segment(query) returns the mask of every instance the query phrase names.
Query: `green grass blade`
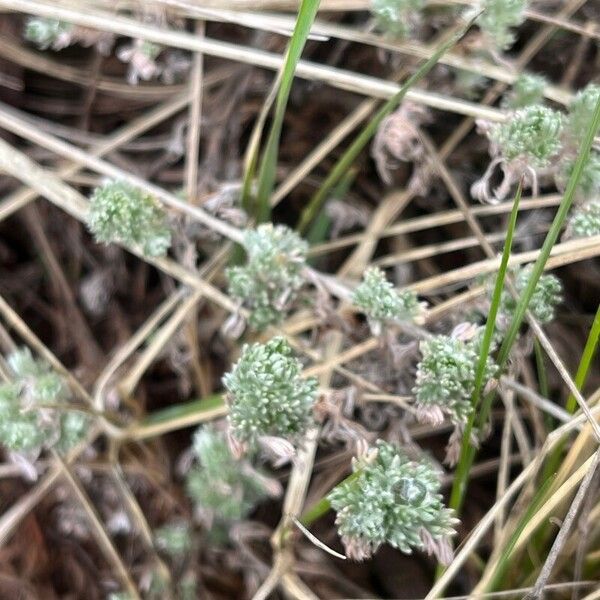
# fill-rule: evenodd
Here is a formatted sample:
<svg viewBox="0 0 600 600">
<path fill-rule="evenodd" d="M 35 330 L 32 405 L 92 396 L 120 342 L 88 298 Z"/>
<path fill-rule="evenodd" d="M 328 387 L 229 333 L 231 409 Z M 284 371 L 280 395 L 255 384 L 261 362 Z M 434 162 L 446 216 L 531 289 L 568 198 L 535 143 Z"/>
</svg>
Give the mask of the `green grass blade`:
<svg viewBox="0 0 600 600">
<path fill-rule="evenodd" d="M 595 109 L 591 125 L 581 146 L 577 160 L 568 183 L 567 188 L 556 215 L 536 262 L 530 279 L 518 302 L 512 322 L 500 348 L 497 361 L 501 371 L 505 366 L 521 325 L 530 300 L 552 249 L 557 239 L 574 199 L 575 194 L 597 130 L 600 123 L 600 99 Z M 451 494 L 450 506 L 459 511 L 463 501 L 470 470 L 476 455 L 476 449 L 467 441 L 466 430 Z M 484 424 L 488 419 L 495 393 L 491 392 L 483 399 L 477 420 L 479 426 Z M 475 413 L 473 413 L 468 425 L 475 419 Z M 549 479 L 544 480 L 544 486 Z"/>
<path fill-rule="evenodd" d="M 512 551 L 525 528 L 531 519 L 536 513 L 545 500 L 546 495 L 550 489 L 554 478 L 552 477 L 544 482 L 534 496 L 527 509 L 520 519 L 508 542 L 504 548 L 497 564 L 486 591 L 489 592 L 497 590 L 502 583 L 507 573 L 507 570 L 510 564 L 510 560 Z"/>
<path fill-rule="evenodd" d="M 303 525 L 308 526 L 325 514 L 331 509 L 331 505 L 329 501 L 326 497 L 323 497 L 301 514 L 299 520 Z M 362 471 L 361 469 L 352 473 L 337 485 L 348 483 L 358 478 Z"/>
<path fill-rule="evenodd" d="M 547 398 L 549 397 L 549 390 L 547 370 L 545 365 L 543 348 L 537 339 L 534 339 L 534 346 L 536 367 L 538 378 L 538 382 L 541 395 Z"/>
<path fill-rule="evenodd" d="M 536 369 L 539 389 L 542 396 L 548 399 L 550 394 L 548 380 L 548 374 L 545 361 L 545 354 L 541 344 L 537 338 L 534 338 L 533 342 L 535 358 Z M 546 429 L 551 432 L 555 425 L 555 420 L 551 415 L 544 413 L 543 418 Z"/>
<path fill-rule="evenodd" d="M 600 304 L 597 309 L 593 323 L 589 333 L 575 377 L 574 382 L 578 390 L 582 390 L 587 380 L 589 373 L 590 367 L 597 349 L 600 336 Z M 575 397 L 571 394 L 566 403 L 566 410 L 572 414 L 576 410 L 578 405 Z"/>
<path fill-rule="evenodd" d="M 436 65 L 440 58 L 462 38 L 468 31 L 473 23 L 479 15 L 477 15 L 459 32 L 439 47 L 425 63 L 405 82 L 397 93 L 384 104 L 356 138 L 335 165 L 319 189 L 313 196 L 301 214 L 297 229 L 300 233 L 305 232 L 317 215 L 333 189 L 352 165 L 358 156 L 376 133 L 382 121 L 398 107 L 411 87 L 422 79 Z"/>
<path fill-rule="evenodd" d="M 280 84 L 283 71 L 279 71 L 266 98 L 254 127 L 247 146 L 244 161 L 244 173 L 242 189 L 241 202 L 243 208 L 247 214 L 256 217 L 256 198 L 254 197 L 252 189 L 256 174 L 256 170 L 259 160 L 261 141 L 265 124 L 269 113 L 275 101 Z"/>
<path fill-rule="evenodd" d="M 541 250 L 532 270 L 531 276 L 526 287 L 518 301 L 514 316 L 508 331 L 499 350 L 497 362 L 501 370 L 506 366 L 513 345 L 517 337 L 530 301 L 553 247 L 556 242 L 573 203 L 582 173 L 588 159 L 595 135 L 600 125 L 600 98 L 596 106 L 590 125 L 580 149 L 576 163 L 569 180 L 567 188 Z M 495 395 L 493 391 L 485 397 L 482 403 L 479 419 L 480 424 L 485 423 L 489 416 Z"/>
<path fill-rule="evenodd" d="M 581 147 L 565 193 L 538 257 L 534 265 L 530 279 L 518 302 L 514 316 L 498 354 L 498 363 L 501 368 L 505 366 L 510 354 L 513 345 L 516 339 L 535 288 L 543 272 L 551 251 L 557 240 L 574 200 L 576 191 L 593 143 L 595 135 L 600 124 L 600 99 L 598 100 L 591 123 Z"/>
<path fill-rule="evenodd" d="M 319 243 L 325 240 L 331 225 L 331 219 L 325 213 L 324 206 L 320 211 L 317 217 L 306 234 L 305 238 L 311 245 Z M 342 201 L 348 193 L 355 179 L 358 172 L 357 168 L 351 168 L 342 178 L 332 191 L 331 197 Z"/>
<path fill-rule="evenodd" d="M 600 305 L 599 305 L 585 344 L 574 381 L 577 389 L 581 391 L 587 380 L 592 362 L 598 347 L 598 343 L 600 338 Z M 544 470 L 544 478 L 552 476 L 557 470 L 560 464 L 567 443 L 565 439 L 556 448 L 549 457 Z M 577 408 L 577 400 L 571 393 L 567 400 L 565 408 L 569 413 L 573 414 Z"/>
<path fill-rule="evenodd" d="M 138 424 L 126 432 L 130 439 L 146 439 L 220 417 L 227 415 L 227 408 L 224 402 L 222 394 L 215 394 L 198 400 L 177 404 L 151 413 Z"/>
<path fill-rule="evenodd" d="M 486 363 L 493 339 L 494 332 L 510 256 L 522 192 L 522 180 L 517 190 L 510 216 L 502 257 L 494 287 L 490 309 L 486 324 L 476 371 L 475 384 L 472 399 L 473 409 L 466 424 L 462 440 L 460 455 L 452 487 L 449 506 L 460 513 L 467 485 L 469 474 L 475 455 L 475 451 L 471 443 L 471 438 L 482 390 Z"/>
<path fill-rule="evenodd" d="M 302 514 L 299 520 L 303 525 L 307 526 L 311 524 L 329 511 L 331 508 L 330 502 L 325 498 L 321 498 Z"/>
<path fill-rule="evenodd" d="M 258 223 L 270 219 L 270 199 L 276 179 L 276 171 L 279 143 L 285 112 L 293 81 L 295 70 L 318 10 L 320 0 L 302 0 L 298 14 L 294 31 L 289 43 L 281 73 L 281 80 L 275 104 L 274 115 L 259 169 L 258 178 L 255 219 Z"/>
</svg>

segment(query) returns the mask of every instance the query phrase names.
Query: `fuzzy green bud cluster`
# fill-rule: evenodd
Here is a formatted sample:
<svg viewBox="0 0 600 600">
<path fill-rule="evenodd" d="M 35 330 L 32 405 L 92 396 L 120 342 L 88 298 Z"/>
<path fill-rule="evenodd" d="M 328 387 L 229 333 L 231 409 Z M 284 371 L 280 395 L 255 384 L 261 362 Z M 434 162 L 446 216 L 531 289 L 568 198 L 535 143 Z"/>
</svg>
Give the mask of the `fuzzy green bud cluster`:
<svg viewBox="0 0 600 600">
<path fill-rule="evenodd" d="M 62 414 L 60 421 L 60 437 L 58 441 L 55 445 L 55 449 L 62 453 L 66 453 L 84 439 L 88 431 L 90 423 L 90 418 L 81 412 L 75 411 L 67 411 Z"/>
<path fill-rule="evenodd" d="M 425 0 L 372 0 L 371 5 L 371 10 L 376 22 L 378 28 L 384 32 L 396 38 L 404 38 L 410 33 L 415 23 L 419 20 L 420 12 L 425 6 Z"/>
<path fill-rule="evenodd" d="M 166 524 L 158 529 L 154 533 L 154 542 L 157 548 L 166 554 L 173 558 L 177 558 L 185 556 L 190 550 L 192 546 L 192 537 L 191 530 L 188 524 L 181 521 Z"/>
<path fill-rule="evenodd" d="M 48 18 L 38 17 L 32 17 L 27 20 L 24 30 L 24 35 L 25 39 L 37 45 L 40 49 L 44 50 L 50 47 L 58 50 L 64 48 L 68 43 L 73 26 L 72 24 Z"/>
<path fill-rule="evenodd" d="M 530 73 L 522 73 L 515 81 L 510 92 L 505 98 L 503 102 L 503 107 L 512 110 L 523 108 L 527 106 L 539 104 L 543 102 L 545 88 L 547 87 L 548 81 L 543 76 Z"/>
<path fill-rule="evenodd" d="M 457 69 L 455 72 L 454 84 L 458 95 L 470 100 L 476 100 L 480 97 L 482 92 L 486 87 L 488 83 L 488 79 L 478 73 L 462 69 Z"/>
<path fill-rule="evenodd" d="M 569 112 L 566 123 L 566 127 L 569 134 L 579 144 L 589 130 L 593 115 L 600 96 L 600 85 L 596 84 L 590 84 L 576 94 L 569 107 Z"/>
<path fill-rule="evenodd" d="M 536 319 L 542 324 L 548 323 L 554 319 L 556 307 L 562 302 L 562 285 L 559 279 L 553 274 L 544 274 L 539 278 L 529 304 L 528 309 Z M 502 293 L 499 311 L 503 319 L 499 323 L 499 330 L 503 329 L 502 322 L 507 323 L 512 319 L 518 302 L 506 288 Z M 531 276 L 533 265 L 529 265 L 519 269 L 514 273 L 514 283 L 519 296 L 526 288 Z"/>
<path fill-rule="evenodd" d="M 480 4 L 480 9 L 484 11 L 478 19 L 478 24 L 482 31 L 497 49 L 504 50 L 510 47 L 515 42 L 515 37 L 512 29 L 521 25 L 525 19 L 525 10 L 527 6 L 527 0 L 482 0 Z"/>
<path fill-rule="evenodd" d="M 194 572 L 189 572 L 179 580 L 177 588 L 178 588 L 178 593 L 177 600 L 197 600 L 198 596 L 197 587 L 197 580 L 196 576 Z"/>
<path fill-rule="evenodd" d="M 400 448 L 380 440 L 366 453 L 365 458 L 353 461 L 353 475 L 334 488 L 327 497 L 336 513 L 336 524 L 349 557 L 358 560 L 366 559 L 377 550 L 380 545 L 387 543 L 405 553 L 411 554 L 414 548 L 436 554 L 440 562 L 447 563 L 451 557 L 449 538 L 455 534 L 454 526 L 458 522 L 452 510 L 445 507 L 440 492 L 440 473 L 427 458 L 412 461 Z"/>
<path fill-rule="evenodd" d="M 415 293 L 411 290 L 397 291 L 392 283 L 388 281 L 383 271 L 376 267 L 371 267 L 364 272 L 362 283 L 355 289 L 351 301 L 367 315 L 371 328 L 374 332 L 379 332 L 384 323 L 412 320 L 419 316 L 423 308 Z"/>
<path fill-rule="evenodd" d="M 151 59 L 157 58 L 164 48 L 163 46 L 147 40 L 140 40 L 140 52 L 145 56 Z"/>
<path fill-rule="evenodd" d="M 600 153 L 592 151 L 584 165 L 577 189 L 577 195 L 579 199 L 585 200 L 600 195 Z M 556 177 L 557 187 L 561 190 L 565 190 L 576 163 L 576 159 L 572 158 L 562 162 L 560 169 Z"/>
<path fill-rule="evenodd" d="M 35 455 L 45 448 L 53 447 L 60 451 L 67 451 L 84 438 L 89 425 L 89 418 L 78 411 L 65 411 L 62 407 L 54 408 L 53 406 L 67 403 L 70 398 L 69 390 L 62 378 L 43 361 L 34 359 L 30 351 L 24 348 L 13 352 L 7 359 L 12 381 L 0 385 L 0 443 L 12 451 Z"/>
<path fill-rule="evenodd" d="M 569 231 L 572 237 L 579 238 L 595 236 L 600 234 L 600 199 L 596 199 L 590 201 L 582 206 L 575 210 L 570 218 L 567 230 Z"/>
<path fill-rule="evenodd" d="M 498 147 L 502 155 L 507 162 L 517 161 L 522 162 L 534 168 L 539 168 L 547 166 L 552 158 L 556 156 L 561 150 L 561 135 L 563 124 L 563 119 L 560 113 L 542 105 L 531 105 L 516 111 L 506 122 L 498 124 L 491 130 L 491 139 Z"/>
<path fill-rule="evenodd" d="M 241 357 L 230 372 L 223 377 L 230 409 L 229 420 L 234 437 L 240 442 L 254 443 L 260 436 L 273 436 L 293 440 L 302 436 L 313 422 L 313 407 L 316 397 L 318 384 L 316 378 L 301 378 L 302 365 L 299 360 L 293 356 L 293 352 L 287 341 L 282 337 L 276 337 L 263 344 L 258 343 L 243 346 Z"/>
<path fill-rule="evenodd" d="M 413 391 L 420 419 L 435 424 L 440 424 L 446 414 L 455 425 L 465 424 L 472 410 L 471 397 L 475 387 L 476 371 L 480 353 L 480 336 L 466 341 L 454 336 L 439 335 L 420 342 L 420 349 L 422 357 L 417 367 L 417 374 Z M 488 358 L 484 375 L 484 384 L 496 374 L 497 368 L 492 359 Z"/>
<path fill-rule="evenodd" d="M 254 329 L 261 330 L 282 320 L 286 309 L 295 299 L 304 282 L 302 271 L 305 265 L 308 244 L 287 226 L 280 225 L 274 226 L 270 223 L 245 231 L 243 245 L 247 255 L 247 263 L 243 266 L 235 266 L 226 270 L 230 294 L 251 310 L 249 322 Z"/>
<path fill-rule="evenodd" d="M 187 476 L 186 485 L 187 494 L 192 499 L 200 513 L 210 521 L 216 519 L 222 523 L 227 523 L 244 518 L 256 504 L 270 493 L 267 484 L 267 478 L 253 468 L 246 459 L 236 460 L 232 454 L 225 434 L 210 427 L 202 427 L 194 434 L 193 451 L 196 462 Z"/>
<path fill-rule="evenodd" d="M 171 234 L 166 213 L 156 200 L 149 194 L 125 182 L 111 181 L 95 189 L 90 201 L 90 207 L 87 223 L 97 242 L 110 243 L 114 242 L 134 247 L 139 247 L 146 256 L 164 256 L 171 244 Z"/>
</svg>

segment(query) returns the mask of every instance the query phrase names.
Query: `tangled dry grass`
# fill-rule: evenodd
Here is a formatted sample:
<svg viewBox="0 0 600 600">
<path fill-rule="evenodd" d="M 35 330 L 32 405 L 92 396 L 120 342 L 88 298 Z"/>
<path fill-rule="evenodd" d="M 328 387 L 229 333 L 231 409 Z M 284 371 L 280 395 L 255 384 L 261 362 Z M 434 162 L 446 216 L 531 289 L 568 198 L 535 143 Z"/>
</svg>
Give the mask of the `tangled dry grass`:
<svg viewBox="0 0 600 600">
<path fill-rule="evenodd" d="M 404 39 L 390 38 L 372 21 L 370 0 L 324 0 L 299 4 L 317 14 L 291 79 L 284 71 L 299 2 L 283 0 L 149 0 L 116 4 L 105 0 L 0 0 L 0 348 L 0 375 L 8 384 L 15 378 L 7 358 L 23 345 L 60 376 L 90 427 L 66 453 L 46 440 L 34 457 L 4 451 L 0 472 L 0 598 L 294 598 L 600 598 L 599 375 L 597 363 L 600 236 L 565 236 L 543 248 L 568 194 L 567 176 L 551 172 L 557 157 L 540 173 L 518 172 L 500 202 L 482 205 L 469 192 L 491 162 L 488 132 L 510 119 L 511 89 L 525 71 L 546 76 L 542 101 L 564 113 L 579 89 L 600 81 L 599 0 L 540 0 L 530 3 L 509 47 L 495 48 L 476 25 L 462 32 L 475 2 L 429 2 Z M 439 486 L 460 519 L 452 550 L 446 536 L 422 536 L 412 545 L 431 552 L 407 554 L 382 543 L 380 548 L 340 542 L 326 495 L 355 469 L 364 472 L 378 460 L 371 449 L 378 438 L 401 446 L 416 463 L 425 451 L 437 471 L 448 458 Z M 428 408 L 413 392 L 424 341 L 454 334 L 454 355 L 483 332 L 508 231 L 514 236 L 508 267 L 537 263 L 560 279 L 564 293 L 553 319 L 531 309 L 499 371 L 474 384 L 480 346 L 468 347 L 469 386 L 459 410 Z M 276 335 L 284 338 L 301 362 L 302 376 L 319 382 L 314 417 L 289 440 L 269 432 L 253 457 L 247 440 L 228 432 L 222 378 L 240 358 L 243 343 L 265 343 Z M 261 286 L 232 294 L 227 269 L 243 263 L 244 231 L 267 213 L 268 219 L 301 232 L 307 241 L 306 260 L 267 303 L 266 320 L 285 312 L 283 319 L 257 331 L 245 326 Z M 155 199 L 167 216 L 171 246 L 167 256 L 126 242 L 99 244 L 87 229 L 90 196 L 108 180 L 122 181 Z M 362 315 L 351 295 L 369 267 L 385 269 L 411 316 L 389 325 L 395 300 L 379 289 L 388 310 Z M 72 24 L 43 49 L 24 39 L 23 30 L 30 15 Z M 212 472 L 198 469 L 213 434 L 230 441 L 214 451 L 229 453 Z M 420 75 L 397 109 L 377 120 L 380 109 L 415 74 Z M 467 494 L 457 487 L 464 459 L 478 445 L 473 465 L 466 467 Z M 516 215 L 514 199 L 518 180 L 526 184 Z M 282 112 L 278 103 L 287 80 L 291 92 Z M 420 487 L 402 487 L 405 496 L 421 497 Z M 491 398 L 471 412 L 471 396 Z M 272 146 L 269 134 L 280 126 L 282 138 Z M 471 413 L 481 420 L 467 437 Z M 496 359 L 506 348 L 487 348 Z"/>
</svg>

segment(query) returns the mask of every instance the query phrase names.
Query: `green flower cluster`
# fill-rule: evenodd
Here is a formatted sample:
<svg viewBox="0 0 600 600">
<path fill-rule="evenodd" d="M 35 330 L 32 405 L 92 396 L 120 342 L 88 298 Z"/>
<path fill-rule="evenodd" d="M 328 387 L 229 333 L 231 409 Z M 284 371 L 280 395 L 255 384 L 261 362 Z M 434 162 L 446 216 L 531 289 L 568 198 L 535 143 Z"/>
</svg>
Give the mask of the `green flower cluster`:
<svg viewBox="0 0 600 600">
<path fill-rule="evenodd" d="M 578 238 L 588 237 L 600 235 L 600 199 L 594 199 L 576 210 L 570 218 L 568 229 L 573 237 Z"/>
<path fill-rule="evenodd" d="M 515 81 L 509 94 L 507 94 L 503 101 L 503 107 L 512 110 L 523 108 L 531 105 L 542 104 L 544 97 L 544 91 L 548 84 L 546 78 L 540 75 L 529 73 L 522 73 Z"/>
<path fill-rule="evenodd" d="M 439 425 L 447 414 L 455 425 L 465 424 L 472 410 L 471 397 L 474 391 L 476 371 L 480 353 L 480 336 L 466 342 L 454 336 L 437 335 L 420 343 L 421 359 L 417 367 L 416 381 L 413 390 L 420 419 Z M 488 358 L 484 375 L 484 384 L 496 374 L 497 368 L 492 359 Z"/>
<path fill-rule="evenodd" d="M 175 590 L 170 589 L 169 583 L 161 573 L 155 571 L 150 574 L 148 588 L 144 594 L 144 600 L 163 600 L 167 598 L 175 600 L 197 600 L 198 596 L 197 587 L 197 579 L 193 571 L 189 571 L 181 576 L 173 577 Z M 134 596 L 128 592 L 122 591 L 112 593 L 107 596 L 107 600 L 134 600 Z"/>
<path fill-rule="evenodd" d="M 562 302 L 562 285 L 559 279 L 555 276 L 551 274 L 546 274 L 541 276 L 537 283 L 529 304 L 528 308 L 536 319 L 542 324 L 548 323 L 554 319 L 556 306 Z M 518 302 L 506 288 L 502 293 L 499 311 L 503 318 L 498 329 L 502 330 L 502 322 L 509 323 L 513 316 Z M 513 272 L 514 278 L 514 282 L 516 290 L 520 295 L 525 289 L 531 276 L 533 265 L 528 265 Z"/>
<path fill-rule="evenodd" d="M 53 447 L 60 451 L 67 451 L 84 438 L 89 425 L 89 418 L 80 412 L 64 410 L 53 406 L 67 403 L 70 398 L 70 393 L 62 378 L 43 361 L 34 359 L 30 351 L 24 348 L 12 353 L 7 360 L 12 376 L 12 381 L 0 384 L 0 443 L 12 451 L 36 454 L 45 448 Z"/>
<path fill-rule="evenodd" d="M 197 600 L 198 596 L 197 587 L 197 578 L 194 571 L 189 572 L 180 579 L 178 583 L 178 593 L 177 600 Z"/>
<path fill-rule="evenodd" d="M 240 358 L 231 371 L 223 377 L 230 407 L 229 419 L 234 437 L 240 442 L 253 444 L 260 436 L 273 436 L 293 440 L 303 435 L 313 421 L 313 408 L 318 386 L 316 378 L 300 378 L 302 365 L 293 355 L 292 349 L 284 338 L 276 337 L 263 344 L 258 343 L 244 346 Z"/>
<path fill-rule="evenodd" d="M 282 225 L 274 226 L 270 223 L 261 225 L 255 229 L 245 231 L 243 243 L 248 259 L 246 265 L 232 267 L 226 270 L 230 294 L 251 310 L 249 322 L 254 329 L 261 330 L 272 324 L 280 322 L 284 317 L 286 308 L 293 302 L 304 282 L 302 274 L 309 245 L 289 228 Z"/>
<path fill-rule="evenodd" d="M 70 35 L 73 29 L 72 24 L 48 18 L 38 17 L 32 17 L 27 20 L 24 30 L 24 35 L 25 39 L 37 45 L 40 49 L 44 50 L 51 47 L 57 50 L 61 49 L 69 44 Z"/>
<path fill-rule="evenodd" d="M 185 556 L 190 550 L 192 546 L 192 539 L 191 530 L 188 524 L 182 521 L 177 521 L 165 525 L 154 531 L 154 542 L 157 548 L 166 554 L 174 558 Z"/>
<path fill-rule="evenodd" d="M 580 144 L 590 127 L 594 111 L 600 96 L 600 84 L 590 84 L 576 94 L 569 107 L 569 111 L 565 121 L 564 134 L 564 141 L 565 151 L 555 177 L 557 186 L 561 190 L 565 189 L 576 163 Z M 577 189 L 577 197 L 580 202 L 586 202 L 600 195 L 600 154 L 592 149 L 584 166 Z"/>
<path fill-rule="evenodd" d="M 245 460 L 236 460 L 231 452 L 225 435 L 210 427 L 202 427 L 194 434 L 193 451 L 196 462 L 187 476 L 186 485 L 187 494 L 193 501 L 200 512 L 210 521 L 215 518 L 222 523 L 227 523 L 241 519 L 247 515 L 257 503 L 269 494 L 266 483 L 266 478 L 258 472 Z"/>
<path fill-rule="evenodd" d="M 415 23 L 419 20 L 421 11 L 425 5 L 425 0 L 372 0 L 371 5 L 371 10 L 376 22 L 377 27 L 384 32 L 396 38 L 404 38 L 410 34 Z"/>
<path fill-rule="evenodd" d="M 600 154 L 592 151 L 589 156 L 584 166 L 578 185 L 577 194 L 578 198 L 585 201 L 592 197 L 600 195 Z M 576 163 L 576 158 L 563 160 L 557 175 L 557 187 L 562 190 L 566 189 L 568 181 L 572 173 Z"/>
<path fill-rule="evenodd" d="M 590 84 L 576 94 L 569 107 L 569 114 L 566 123 L 566 129 L 578 145 L 589 130 L 593 114 L 600 97 L 600 85 L 596 84 Z"/>
<path fill-rule="evenodd" d="M 166 214 L 163 209 L 151 195 L 125 182 L 113 181 L 106 183 L 94 191 L 90 201 L 90 208 L 87 221 L 89 228 L 98 242 L 110 243 L 115 242 L 134 247 L 140 247 L 145 255 L 155 257 L 165 255 L 171 244 L 171 234 Z"/>
<path fill-rule="evenodd" d="M 386 543 L 408 554 L 417 549 L 436 554 L 440 562 L 447 563 L 451 557 L 449 538 L 455 533 L 454 528 L 457 521 L 452 510 L 445 508 L 440 491 L 440 473 L 428 459 L 412 460 L 399 448 L 380 439 L 363 460 L 353 461 L 353 474 L 333 489 L 327 497 L 336 513 L 336 524 L 349 557 L 358 560 L 363 560 L 373 554 L 381 544 Z"/>
<path fill-rule="evenodd" d="M 363 276 L 363 280 L 353 293 L 352 302 L 367 315 L 372 330 L 376 335 L 381 331 L 382 325 L 388 322 L 414 320 L 422 310 L 422 306 L 414 292 L 410 290 L 398 292 L 392 283 L 386 279 L 385 273 L 379 268 L 373 267 L 366 270 Z"/>
<path fill-rule="evenodd" d="M 506 121 L 495 126 L 491 132 L 491 139 L 498 147 L 502 155 L 507 162 L 518 161 L 523 162 L 535 169 L 547 166 L 552 158 L 558 155 L 562 147 L 561 138 L 563 119 L 560 113 L 542 105 L 531 105 L 518 110 Z"/>
<path fill-rule="evenodd" d="M 525 19 L 525 10 L 527 6 L 527 0 L 482 0 L 479 8 L 484 11 L 478 19 L 478 24 L 484 34 L 498 50 L 504 50 L 510 47 L 515 41 L 515 37 L 512 29 L 521 25 Z"/>
</svg>

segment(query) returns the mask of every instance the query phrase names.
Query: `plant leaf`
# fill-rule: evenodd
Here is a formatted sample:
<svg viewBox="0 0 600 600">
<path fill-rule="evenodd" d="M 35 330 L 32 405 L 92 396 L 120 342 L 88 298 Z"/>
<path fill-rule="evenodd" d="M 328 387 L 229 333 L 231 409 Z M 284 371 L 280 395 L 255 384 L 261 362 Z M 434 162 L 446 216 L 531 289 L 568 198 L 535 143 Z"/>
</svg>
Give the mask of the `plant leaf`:
<svg viewBox="0 0 600 600">
<path fill-rule="evenodd" d="M 360 153 L 376 133 L 381 122 L 398 107 L 411 87 L 422 79 L 437 63 L 445 52 L 454 46 L 468 31 L 479 15 L 478 14 L 466 24 L 463 29 L 439 47 L 425 63 L 403 84 L 398 92 L 384 104 L 356 138 L 335 165 L 319 189 L 313 196 L 301 214 L 297 229 L 301 233 L 305 231 L 314 219 L 322 206 L 329 196 L 331 191 L 337 184 L 354 162 Z"/>
<path fill-rule="evenodd" d="M 281 72 L 281 80 L 275 104 L 275 111 L 269 134 L 264 150 L 258 174 L 257 193 L 254 216 L 257 222 L 262 222 L 270 219 L 270 200 L 276 177 L 276 171 L 279 143 L 286 108 L 294 77 L 295 70 L 318 10 L 320 0 L 302 0 L 298 14 L 293 34 L 290 40 Z"/>
</svg>

